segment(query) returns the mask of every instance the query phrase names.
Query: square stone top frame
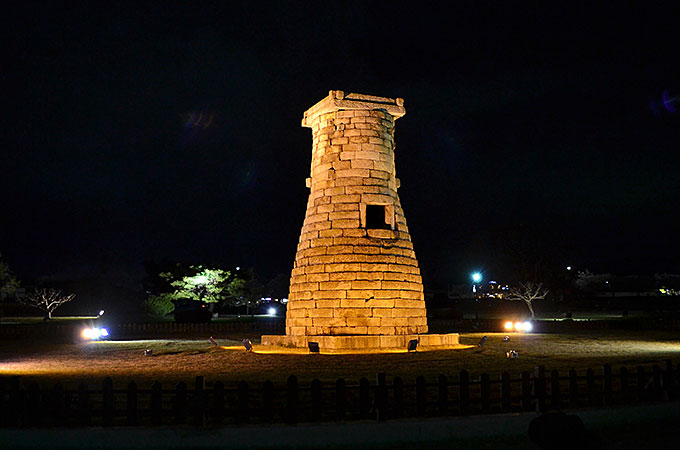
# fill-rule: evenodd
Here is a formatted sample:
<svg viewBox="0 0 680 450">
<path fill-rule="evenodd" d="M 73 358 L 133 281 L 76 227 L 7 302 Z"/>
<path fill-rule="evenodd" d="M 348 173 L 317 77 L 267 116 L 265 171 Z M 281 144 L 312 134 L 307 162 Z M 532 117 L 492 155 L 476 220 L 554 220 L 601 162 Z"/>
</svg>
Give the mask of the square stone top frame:
<svg viewBox="0 0 680 450">
<path fill-rule="evenodd" d="M 404 101 L 401 97 L 396 99 L 353 93 L 347 93 L 337 90 L 330 90 L 329 95 L 307 110 L 304 114 L 302 121 L 302 127 L 310 127 L 315 118 L 320 115 L 341 110 L 384 110 L 396 119 L 401 117 L 405 114 Z"/>
</svg>

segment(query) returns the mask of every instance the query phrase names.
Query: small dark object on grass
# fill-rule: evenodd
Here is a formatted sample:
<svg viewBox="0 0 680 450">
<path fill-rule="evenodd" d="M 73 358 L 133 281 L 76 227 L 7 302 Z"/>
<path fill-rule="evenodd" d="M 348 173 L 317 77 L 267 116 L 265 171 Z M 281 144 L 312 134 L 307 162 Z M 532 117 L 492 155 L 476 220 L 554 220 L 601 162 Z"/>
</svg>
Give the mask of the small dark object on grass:
<svg viewBox="0 0 680 450">
<path fill-rule="evenodd" d="M 413 351 L 417 351 L 417 347 L 419 342 L 418 339 L 413 339 L 408 342 L 407 351 L 408 352 Z"/>
<path fill-rule="evenodd" d="M 518 358 L 518 352 L 515 350 L 508 350 L 510 351 L 506 352 L 506 358 L 513 359 L 514 359 Z"/>
<path fill-rule="evenodd" d="M 481 340 L 479 341 L 477 345 L 478 347 L 482 347 L 484 345 L 488 338 L 487 336 L 483 336 Z"/>
<path fill-rule="evenodd" d="M 246 352 L 252 352 L 253 348 L 252 343 L 250 340 L 251 339 L 245 338 L 247 339 L 243 339 L 242 342 L 246 350 Z"/>
<path fill-rule="evenodd" d="M 508 342 L 510 339 L 510 337 L 506 335 L 503 339 L 504 342 Z"/>
<path fill-rule="evenodd" d="M 153 351 L 150 349 L 146 349 L 144 353 L 146 357 L 147 356 L 151 356 L 153 355 Z"/>
<path fill-rule="evenodd" d="M 210 336 L 209 340 L 213 346 L 217 346 L 218 345 L 216 341 L 214 340 L 213 336 Z"/>
</svg>

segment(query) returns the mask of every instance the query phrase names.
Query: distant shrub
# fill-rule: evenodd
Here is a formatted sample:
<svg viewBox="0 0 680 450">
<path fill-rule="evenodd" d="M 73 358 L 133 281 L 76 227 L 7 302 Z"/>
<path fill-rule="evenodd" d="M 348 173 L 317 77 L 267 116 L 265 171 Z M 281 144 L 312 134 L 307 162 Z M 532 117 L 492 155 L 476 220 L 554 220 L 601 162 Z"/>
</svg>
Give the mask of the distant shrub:
<svg viewBox="0 0 680 450">
<path fill-rule="evenodd" d="M 154 316 L 163 317 L 170 313 L 174 311 L 175 307 L 174 303 L 171 300 L 168 295 L 160 294 L 162 295 L 152 296 L 145 300 L 143 306 L 144 310 L 149 314 Z"/>
</svg>

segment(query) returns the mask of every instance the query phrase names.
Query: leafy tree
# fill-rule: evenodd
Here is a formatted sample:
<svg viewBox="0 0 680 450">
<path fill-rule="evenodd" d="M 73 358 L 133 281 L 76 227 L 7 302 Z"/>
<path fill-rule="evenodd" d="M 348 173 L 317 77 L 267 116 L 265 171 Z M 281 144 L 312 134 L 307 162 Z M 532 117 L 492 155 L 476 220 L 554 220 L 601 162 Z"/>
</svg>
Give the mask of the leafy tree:
<svg viewBox="0 0 680 450">
<path fill-rule="evenodd" d="M 69 302 L 75 298 L 75 294 L 63 295 L 61 290 L 50 288 L 43 288 L 41 289 L 36 289 L 28 294 L 25 298 L 20 299 L 21 302 L 40 309 L 46 312 L 44 320 L 51 320 L 53 311 L 62 305 Z"/>
<path fill-rule="evenodd" d="M 19 286 L 19 282 L 14 275 L 10 269 L 8 264 L 1 260 L 0 261 L 0 291 L 3 291 L 11 295 Z"/>
<path fill-rule="evenodd" d="M 534 300 L 543 299 L 545 298 L 549 291 L 543 287 L 542 283 L 524 282 L 517 286 L 510 288 L 510 289 L 504 298 L 513 301 L 523 301 L 527 306 L 531 313 L 532 319 L 535 317 L 534 309 L 532 304 Z"/>
<path fill-rule="evenodd" d="M 575 280 L 574 281 L 576 288 L 585 293 L 593 293 L 606 290 L 608 281 L 612 279 L 614 275 L 608 274 L 594 274 L 587 269 L 583 271 L 579 271 Z"/>
<path fill-rule="evenodd" d="M 220 303 L 229 303 L 237 305 L 243 300 L 245 289 L 245 280 L 229 271 L 218 268 L 205 267 L 200 265 L 185 266 L 181 264 L 177 264 L 173 271 L 163 272 L 158 275 L 165 282 L 167 291 L 157 297 L 163 297 L 166 301 L 190 300 L 213 304 Z"/>
<path fill-rule="evenodd" d="M 171 295 L 167 294 L 161 294 L 159 295 L 154 295 L 145 300 L 143 304 L 143 307 L 146 312 L 154 316 L 163 317 L 168 314 L 174 311 L 175 307 L 174 303 L 172 301 Z"/>
</svg>

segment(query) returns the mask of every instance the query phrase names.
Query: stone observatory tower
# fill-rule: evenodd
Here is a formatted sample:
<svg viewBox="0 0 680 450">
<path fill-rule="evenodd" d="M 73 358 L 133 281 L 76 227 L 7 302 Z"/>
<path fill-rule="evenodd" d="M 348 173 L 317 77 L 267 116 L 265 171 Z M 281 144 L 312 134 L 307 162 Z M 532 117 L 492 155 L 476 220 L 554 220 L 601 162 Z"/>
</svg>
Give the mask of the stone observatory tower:
<svg viewBox="0 0 680 450">
<path fill-rule="evenodd" d="M 326 348 L 399 347 L 406 344 L 406 339 L 428 331 L 421 276 L 398 193 L 400 183 L 395 170 L 395 121 L 405 114 L 403 99 L 395 99 L 330 90 L 329 95 L 304 113 L 302 126 L 311 128 L 313 140 L 310 178 L 306 180 L 310 193 L 291 278 L 286 323 L 286 336 L 263 336 L 263 344 L 281 344 L 304 346 L 310 341 L 316 341 Z"/>
</svg>

